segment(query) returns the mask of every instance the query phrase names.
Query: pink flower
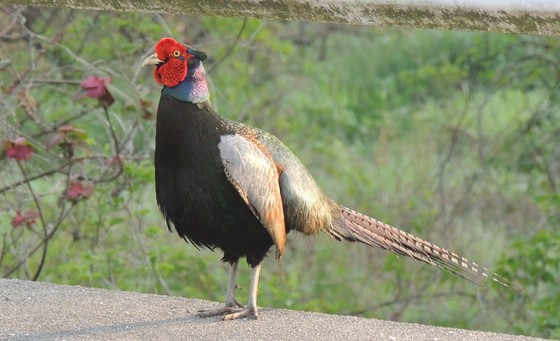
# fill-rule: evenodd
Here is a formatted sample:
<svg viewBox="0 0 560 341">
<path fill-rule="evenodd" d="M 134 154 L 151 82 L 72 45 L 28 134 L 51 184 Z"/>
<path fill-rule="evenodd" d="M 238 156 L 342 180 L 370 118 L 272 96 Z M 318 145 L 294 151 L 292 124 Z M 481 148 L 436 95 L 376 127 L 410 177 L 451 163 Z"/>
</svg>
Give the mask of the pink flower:
<svg viewBox="0 0 560 341">
<path fill-rule="evenodd" d="M 80 181 L 71 181 L 65 195 L 66 199 L 71 201 L 76 202 L 82 199 L 86 199 L 92 195 L 94 191 L 94 186 L 91 184 L 85 184 Z"/>
<path fill-rule="evenodd" d="M 91 98 L 98 98 L 102 102 L 109 106 L 114 103 L 114 99 L 110 92 L 107 89 L 107 84 L 111 83 L 111 78 L 109 77 L 100 78 L 96 76 L 91 76 L 81 82 L 81 87 L 86 91 L 86 95 Z"/>
<path fill-rule="evenodd" d="M 25 161 L 30 160 L 33 152 L 33 148 L 32 148 L 24 137 L 17 137 L 17 139 L 4 141 L 4 147 L 6 150 L 6 157 L 18 160 L 23 160 Z"/>
<path fill-rule="evenodd" d="M 81 87 L 86 90 L 87 96 L 93 98 L 99 98 L 103 96 L 107 90 L 105 85 L 111 83 L 111 78 L 109 77 L 100 78 L 96 76 L 91 76 L 81 82 Z"/>
<path fill-rule="evenodd" d="M 20 211 L 17 211 L 16 214 L 15 218 L 14 216 L 11 223 L 14 228 L 24 224 L 25 220 L 25 218 L 21 213 Z"/>
<path fill-rule="evenodd" d="M 24 224 L 29 228 L 31 228 L 35 223 L 38 216 L 37 212 L 32 210 L 28 210 L 23 214 L 21 214 L 21 211 L 16 211 L 16 215 L 13 218 L 11 223 L 14 228 L 18 227 Z"/>
</svg>

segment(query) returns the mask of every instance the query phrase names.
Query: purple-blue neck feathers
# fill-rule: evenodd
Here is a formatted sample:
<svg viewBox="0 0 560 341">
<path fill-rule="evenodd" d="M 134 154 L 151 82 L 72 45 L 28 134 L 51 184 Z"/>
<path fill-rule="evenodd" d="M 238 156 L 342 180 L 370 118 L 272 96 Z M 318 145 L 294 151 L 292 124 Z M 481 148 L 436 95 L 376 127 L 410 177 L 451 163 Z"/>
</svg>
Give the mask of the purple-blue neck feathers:
<svg viewBox="0 0 560 341">
<path fill-rule="evenodd" d="M 189 68 L 185 79 L 177 85 L 173 87 L 164 86 L 162 93 L 173 97 L 181 101 L 196 103 L 201 103 L 207 101 L 210 96 L 204 68 L 202 63 L 197 57 L 191 57 L 192 59 L 188 64 Z"/>
</svg>

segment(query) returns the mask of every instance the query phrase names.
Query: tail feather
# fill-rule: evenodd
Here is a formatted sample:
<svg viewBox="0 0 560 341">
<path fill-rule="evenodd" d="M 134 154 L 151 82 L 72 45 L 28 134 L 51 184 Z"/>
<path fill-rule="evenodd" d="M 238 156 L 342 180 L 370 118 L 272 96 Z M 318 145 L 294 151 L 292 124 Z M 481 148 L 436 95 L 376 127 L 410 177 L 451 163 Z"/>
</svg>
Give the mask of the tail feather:
<svg viewBox="0 0 560 341">
<path fill-rule="evenodd" d="M 378 246 L 384 249 L 424 262 L 433 266 L 445 269 L 479 286 L 485 286 L 492 282 L 497 282 L 504 286 L 514 288 L 508 280 L 465 258 L 384 223 L 375 219 L 345 207 L 339 206 L 341 221 L 335 224 L 329 232 L 334 237 L 339 240 L 358 241 L 371 246 Z"/>
</svg>

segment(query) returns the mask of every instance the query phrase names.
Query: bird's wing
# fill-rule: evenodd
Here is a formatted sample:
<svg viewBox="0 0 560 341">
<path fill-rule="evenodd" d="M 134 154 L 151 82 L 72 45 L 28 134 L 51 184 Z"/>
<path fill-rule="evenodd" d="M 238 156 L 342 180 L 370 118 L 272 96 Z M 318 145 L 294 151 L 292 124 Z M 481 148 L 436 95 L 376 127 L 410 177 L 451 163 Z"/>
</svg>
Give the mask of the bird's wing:
<svg viewBox="0 0 560 341">
<path fill-rule="evenodd" d="M 283 254 L 286 239 L 286 233 L 283 209 L 279 183 L 279 169 L 264 146 L 258 144 L 239 135 L 222 135 L 219 145 L 220 154 L 227 178 L 238 192 L 256 217 L 261 222 L 273 239 L 277 250 L 277 258 Z"/>
</svg>

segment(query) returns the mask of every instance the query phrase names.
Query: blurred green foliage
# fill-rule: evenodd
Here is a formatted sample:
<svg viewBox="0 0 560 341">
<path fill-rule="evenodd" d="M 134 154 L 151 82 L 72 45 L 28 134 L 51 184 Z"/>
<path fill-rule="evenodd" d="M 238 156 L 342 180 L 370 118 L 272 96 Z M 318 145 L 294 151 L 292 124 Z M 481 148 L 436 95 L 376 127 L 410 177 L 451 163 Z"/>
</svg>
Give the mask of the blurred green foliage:
<svg viewBox="0 0 560 341">
<path fill-rule="evenodd" d="M 228 276 L 217 252 L 199 251 L 167 231 L 154 199 L 153 178 L 154 119 L 159 90 L 149 71 L 138 69 L 143 58 L 161 36 L 171 36 L 207 51 L 213 104 L 222 115 L 271 131 L 293 149 L 324 189 L 335 200 L 457 252 L 500 273 L 523 289 L 518 293 L 496 286 L 489 289 L 477 288 L 455 276 L 379 250 L 352 244 L 339 244 L 323 236 L 307 238 L 291 233 L 283 260 L 267 259 L 261 275 L 259 305 L 325 312 L 559 338 L 560 194 L 560 101 L 557 94 L 560 77 L 560 43 L 556 38 L 474 33 L 390 29 L 202 17 L 175 17 L 141 13 L 114 13 L 3 7 L 0 22 L 7 25 L 15 18 L 25 18 L 25 24 L 10 26 L 0 37 L 0 127 L 1 141 L 24 135 L 36 148 L 32 160 L 21 164 L 7 159 L 0 164 L 0 275 L 63 283 L 223 300 Z M 59 147 L 45 148 L 48 138 L 66 121 L 88 133 L 70 160 Z M 81 81 L 93 75 L 113 78 L 107 88 L 117 100 L 109 108 L 92 98 L 79 98 Z M 74 203 L 64 198 L 69 179 L 95 183 L 94 195 Z M 11 226 L 15 212 L 38 208 L 42 209 L 44 224 L 38 222 L 31 228 Z M 241 267 L 239 301 L 246 300 L 249 269 Z M 123 160 L 122 167 L 107 162 L 118 151 Z M 39 177 L 29 182 L 38 200 L 34 200 L 24 178 Z M 42 271 L 38 271 L 43 248 L 46 252 Z"/>
</svg>

